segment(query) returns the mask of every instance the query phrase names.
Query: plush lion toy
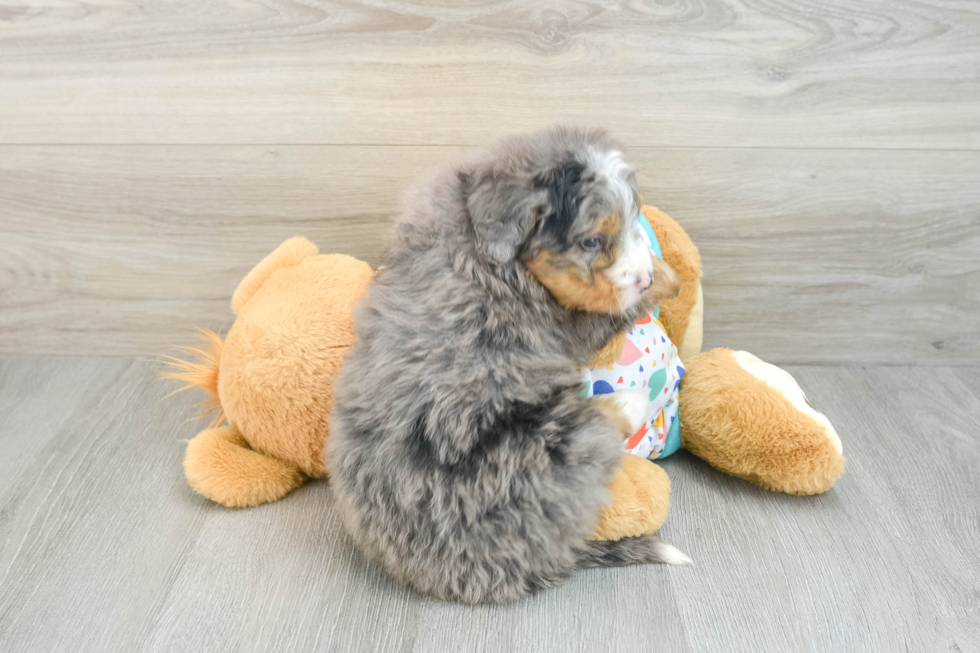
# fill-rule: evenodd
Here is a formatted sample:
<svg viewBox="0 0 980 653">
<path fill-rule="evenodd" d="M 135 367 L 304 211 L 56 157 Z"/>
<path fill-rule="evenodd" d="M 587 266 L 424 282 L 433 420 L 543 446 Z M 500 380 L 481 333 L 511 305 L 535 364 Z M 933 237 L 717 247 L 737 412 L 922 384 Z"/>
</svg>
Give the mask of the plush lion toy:
<svg viewBox="0 0 980 653">
<path fill-rule="evenodd" d="M 353 308 L 375 274 L 368 264 L 346 255 L 319 255 L 316 246 L 301 237 L 284 242 L 249 272 L 233 294 L 231 308 L 237 319 L 224 340 L 212 331 L 203 331 L 206 348 L 190 350 L 198 360 L 184 361 L 168 357 L 172 368 L 163 375 L 185 382 L 183 389 L 199 387 L 211 394 L 207 414 L 218 413 L 208 428 L 189 441 L 183 468 L 190 484 L 199 493 L 228 507 L 253 506 L 276 500 L 303 483 L 305 479 L 325 476 L 323 453 L 333 395 L 333 385 L 347 351 L 354 345 Z"/>
<path fill-rule="evenodd" d="M 650 419 L 624 443 L 624 464 L 609 487 L 613 498 L 602 514 L 593 539 L 615 539 L 657 531 L 668 514 L 670 485 L 666 473 L 651 461 L 684 447 L 720 470 L 772 490 L 796 494 L 816 494 L 828 490 L 844 470 L 841 442 L 828 420 L 810 406 L 795 380 L 786 372 L 745 352 L 717 349 L 700 354 L 702 327 L 701 265 L 698 251 L 680 226 L 655 207 L 643 207 L 653 251 L 673 267 L 682 279 L 681 294 L 661 306 L 659 315 L 644 316 L 632 330 L 613 339 L 583 373 L 585 396 L 606 394 L 628 387 L 650 393 Z M 231 298 L 236 320 L 225 339 L 205 330 L 206 348 L 192 350 L 197 361 L 169 360 L 173 368 L 164 375 L 210 392 L 210 412 L 218 411 L 210 427 L 189 441 L 184 466 L 189 484 L 199 493 L 228 507 L 253 506 L 277 500 L 306 480 L 325 476 L 323 455 L 335 380 L 345 354 L 354 343 L 353 308 L 375 274 L 365 262 L 343 255 L 319 255 L 316 246 L 302 238 L 291 238 L 270 254 L 245 277 Z"/>
</svg>

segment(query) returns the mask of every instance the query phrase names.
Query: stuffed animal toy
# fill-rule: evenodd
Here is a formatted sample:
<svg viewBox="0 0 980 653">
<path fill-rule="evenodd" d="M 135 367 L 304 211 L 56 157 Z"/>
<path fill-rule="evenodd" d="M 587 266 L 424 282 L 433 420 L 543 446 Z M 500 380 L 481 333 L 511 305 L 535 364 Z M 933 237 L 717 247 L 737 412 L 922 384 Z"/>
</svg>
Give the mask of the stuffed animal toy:
<svg viewBox="0 0 980 653">
<path fill-rule="evenodd" d="M 670 484 L 665 472 L 651 461 L 684 447 L 716 468 L 769 489 L 796 494 L 812 494 L 827 491 L 844 469 L 840 441 L 828 420 L 811 407 L 790 374 L 747 353 L 718 348 L 700 355 L 702 326 L 701 267 L 698 251 L 680 226 L 656 208 L 643 207 L 650 247 L 677 271 L 683 282 L 681 293 L 609 343 L 583 373 L 583 395 L 594 396 L 628 389 L 645 392 L 650 398 L 647 420 L 624 444 L 624 463 L 609 487 L 612 499 L 602 514 L 593 539 L 615 539 L 659 530 L 668 512 Z M 199 493 L 228 507 L 254 506 L 279 499 L 307 479 L 325 476 L 323 452 L 333 394 L 333 381 L 354 339 L 352 310 L 375 274 L 366 263 L 343 255 L 319 255 L 316 246 L 303 238 L 290 238 L 249 272 L 232 296 L 232 310 L 237 319 L 224 340 L 212 331 L 204 331 L 206 347 L 192 350 L 196 361 L 169 359 L 173 367 L 165 375 L 210 392 L 209 413 L 218 411 L 210 426 L 188 442 L 184 465 L 189 484 Z"/>
<path fill-rule="evenodd" d="M 602 515 L 595 539 L 617 539 L 656 531 L 666 518 L 670 488 L 666 473 L 649 461 L 685 448 L 719 470 L 771 490 L 804 496 L 828 491 L 844 470 L 841 439 L 827 418 L 812 407 L 791 374 L 746 352 L 719 348 L 701 354 L 703 314 L 700 255 L 684 230 L 664 213 L 649 205 L 641 209 L 652 250 L 676 270 L 683 281 L 679 296 L 661 305 L 659 313 L 644 315 L 630 331 L 614 338 L 591 362 L 592 369 L 583 370 L 584 396 L 595 396 L 629 389 L 646 391 L 651 399 L 645 424 L 625 442 L 624 449 L 635 456 L 626 456 L 623 470 L 610 487 L 615 498 Z"/>
<path fill-rule="evenodd" d="M 172 368 L 163 375 L 186 383 L 178 391 L 193 387 L 204 388 L 211 396 L 206 414 L 217 413 L 208 428 L 189 441 L 183 466 L 190 485 L 199 493 L 228 507 L 254 506 L 279 499 L 308 479 L 325 476 L 323 451 L 333 393 L 333 383 L 345 355 L 354 342 L 352 309 L 375 274 L 368 264 L 345 255 L 318 255 L 317 247 L 302 237 L 285 241 L 248 273 L 233 294 L 231 308 L 237 319 L 224 340 L 212 331 L 203 331 L 205 348 L 190 350 L 198 360 L 186 361 L 168 357 Z"/>
</svg>

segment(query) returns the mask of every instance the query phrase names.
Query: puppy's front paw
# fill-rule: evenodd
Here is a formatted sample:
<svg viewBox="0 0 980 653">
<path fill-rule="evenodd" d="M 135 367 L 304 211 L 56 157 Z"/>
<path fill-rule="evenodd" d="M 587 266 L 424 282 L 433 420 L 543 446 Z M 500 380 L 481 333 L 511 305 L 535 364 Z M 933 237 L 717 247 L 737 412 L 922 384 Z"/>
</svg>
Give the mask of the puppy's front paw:
<svg viewBox="0 0 980 653">
<path fill-rule="evenodd" d="M 612 399 L 619 409 L 629 425 L 629 433 L 625 435 L 631 435 L 641 428 L 646 420 L 649 408 L 650 401 L 647 394 L 641 391 L 625 389 L 616 392 L 612 395 Z"/>
<path fill-rule="evenodd" d="M 633 390 L 620 390 L 614 393 L 599 395 L 593 398 L 594 405 L 614 423 L 624 438 L 633 435 L 645 422 L 649 406 L 649 397 L 641 391 Z"/>
</svg>

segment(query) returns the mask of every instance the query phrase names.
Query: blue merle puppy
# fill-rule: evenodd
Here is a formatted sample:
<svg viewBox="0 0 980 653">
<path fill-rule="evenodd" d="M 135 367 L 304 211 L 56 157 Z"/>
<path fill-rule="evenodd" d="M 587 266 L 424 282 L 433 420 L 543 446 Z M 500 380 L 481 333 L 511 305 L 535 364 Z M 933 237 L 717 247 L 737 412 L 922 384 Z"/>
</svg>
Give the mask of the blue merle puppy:
<svg viewBox="0 0 980 653">
<path fill-rule="evenodd" d="M 623 437 L 639 426 L 646 409 L 642 393 L 617 392 L 604 405 L 581 397 L 582 377 L 576 372 L 613 336 L 635 322 L 639 315 L 680 290 L 676 272 L 650 254 L 638 222 L 639 198 L 633 169 L 605 132 L 560 127 L 502 142 L 424 181 L 412 191 L 382 257 L 384 268 L 356 313 L 357 341 L 339 378 L 326 459 L 336 499 L 348 530 L 365 553 L 401 580 L 440 599 L 471 603 L 511 601 L 539 589 L 556 586 L 577 569 L 687 560 L 683 554 L 653 535 L 601 542 L 588 540 L 609 497 L 606 488 L 623 457 Z"/>
</svg>

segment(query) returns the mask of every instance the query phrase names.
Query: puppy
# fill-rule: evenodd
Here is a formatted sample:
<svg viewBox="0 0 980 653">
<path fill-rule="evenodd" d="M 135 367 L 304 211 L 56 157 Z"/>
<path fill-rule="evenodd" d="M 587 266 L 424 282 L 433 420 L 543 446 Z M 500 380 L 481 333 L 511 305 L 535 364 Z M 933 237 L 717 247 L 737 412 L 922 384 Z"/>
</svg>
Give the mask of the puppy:
<svg viewBox="0 0 980 653">
<path fill-rule="evenodd" d="M 613 141 L 604 132 L 555 128 L 498 144 L 422 183 L 409 195 L 405 210 L 382 254 L 384 268 L 356 313 L 357 340 L 339 378 L 326 459 L 337 503 L 349 532 L 364 551 L 404 582 L 437 598 L 470 603 L 509 601 L 560 583 L 576 569 L 687 560 L 680 552 L 651 535 L 601 543 L 588 540 L 609 497 L 606 486 L 621 463 L 623 432 L 632 427 L 625 405 L 597 405 L 581 397 L 580 367 L 613 336 L 633 324 L 640 314 L 680 290 L 677 274 L 650 254 L 637 220 L 639 199 L 634 173 Z"/>
</svg>

